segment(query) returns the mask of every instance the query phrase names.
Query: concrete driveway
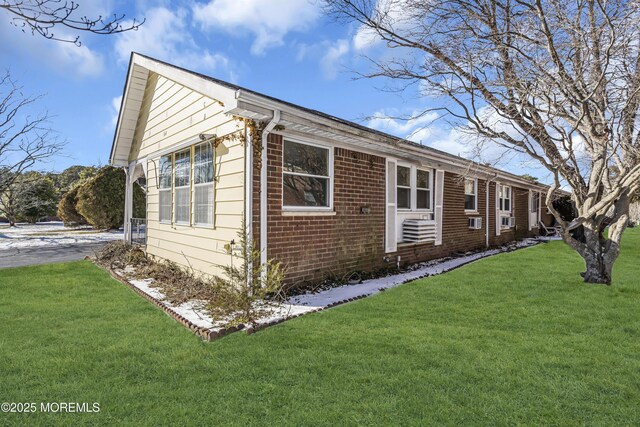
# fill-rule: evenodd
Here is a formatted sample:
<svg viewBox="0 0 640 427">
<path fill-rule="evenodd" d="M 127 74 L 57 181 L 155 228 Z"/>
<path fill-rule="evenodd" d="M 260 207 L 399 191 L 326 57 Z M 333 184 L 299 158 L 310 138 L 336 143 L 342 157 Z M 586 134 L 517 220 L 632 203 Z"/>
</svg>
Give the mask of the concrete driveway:
<svg viewBox="0 0 640 427">
<path fill-rule="evenodd" d="M 61 262 L 80 260 L 96 251 L 104 246 L 107 242 L 99 242 L 97 243 L 81 243 L 64 245 L 37 247 L 28 247 L 0 250 L 0 268 L 15 267 Z"/>
</svg>

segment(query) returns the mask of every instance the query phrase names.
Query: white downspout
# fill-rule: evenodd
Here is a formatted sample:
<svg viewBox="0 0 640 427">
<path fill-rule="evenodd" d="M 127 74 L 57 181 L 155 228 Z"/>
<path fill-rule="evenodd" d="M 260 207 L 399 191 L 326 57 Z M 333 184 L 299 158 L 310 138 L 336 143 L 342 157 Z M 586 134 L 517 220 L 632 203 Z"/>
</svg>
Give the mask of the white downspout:
<svg viewBox="0 0 640 427">
<path fill-rule="evenodd" d="M 125 174 L 125 192 L 124 215 L 124 221 L 123 225 L 124 231 L 124 238 L 127 243 L 131 243 L 131 223 L 133 203 L 133 184 L 131 181 L 133 174 L 135 166 L 135 162 L 131 162 L 128 167 L 123 167 Z"/>
<path fill-rule="evenodd" d="M 261 254 L 260 261 L 263 266 L 267 261 L 267 177 L 267 163 L 268 159 L 267 154 L 267 138 L 269 133 L 273 130 L 280 120 L 280 110 L 273 110 L 273 116 L 271 121 L 267 124 L 262 133 L 261 138 L 262 147 L 261 158 L 260 183 L 260 248 Z M 263 278 L 266 273 L 263 269 Z"/>
<path fill-rule="evenodd" d="M 486 200 L 485 213 L 486 218 L 485 223 L 485 227 L 486 247 L 489 248 L 490 246 L 490 237 L 489 230 L 490 214 L 489 210 L 490 202 L 489 204 L 490 183 L 497 179 L 497 172 L 492 179 L 485 179 L 486 187 L 485 195 Z"/>
<path fill-rule="evenodd" d="M 245 178 L 245 233 L 247 242 L 253 242 L 252 229 L 253 211 L 252 207 L 253 195 L 253 148 L 251 134 L 248 127 L 245 127 L 245 134 L 246 143 L 245 154 L 245 171 L 246 169 Z"/>
</svg>

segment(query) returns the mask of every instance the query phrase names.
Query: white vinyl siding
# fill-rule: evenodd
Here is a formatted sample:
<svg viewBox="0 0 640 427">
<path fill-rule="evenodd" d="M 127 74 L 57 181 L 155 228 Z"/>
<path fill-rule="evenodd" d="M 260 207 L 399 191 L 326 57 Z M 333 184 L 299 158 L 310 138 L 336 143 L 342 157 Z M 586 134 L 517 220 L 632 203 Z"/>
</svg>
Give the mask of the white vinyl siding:
<svg viewBox="0 0 640 427">
<path fill-rule="evenodd" d="M 175 153 L 174 158 L 174 219 L 176 223 L 183 224 L 189 224 L 190 204 L 190 185 L 191 161 L 190 150 Z"/>
<path fill-rule="evenodd" d="M 202 94 L 155 73 L 151 73 L 147 81 L 144 97 L 137 122 L 133 147 L 130 154 L 130 161 L 148 158 L 148 175 L 147 212 L 148 218 L 146 250 L 149 255 L 171 260 L 196 272 L 217 275 L 223 274 L 222 267 L 229 264 L 229 255 L 224 246 L 238 237 L 245 209 L 245 153 L 246 147 L 245 126 L 231 115 L 224 113 L 224 107 L 218 100 Z M 211 225 L 195 226 L 196 192 L 194 178 L 191 187 L 191 223 L 178 224 L 174 218 L 167 217 L 167 221 L 159 221 L 161 198 L 157 179 L 159 172 L 159 155 L 186 150 L 185 142 L 195 146 L 202 143 L 198 136 L 202 134 L 215 134 L 222 141 L 215 147 L 213 160 L 215 171 L 213 185 Z M 169 207 L 169 217 L 174 212 L 173 201 Z"/>
<path fill-rule="evenodd" d="M 194 147 L 194 157 L 193 161 L 194 177 L 194 224 L 197 226 L 211 226 L 213 222 L 214 184 L 214 165 L 213 161 L 214 155 L 214 150 L 212 144 L 208 142 Z"/>
<path fill-rule="evenodd" d="M 162 156 L 159 161 L 159 170 L 158 174 L 159 184 L 159 221 L 165 223 L 171 222 L 172 182 L 172 156 Z"/>
</svg>

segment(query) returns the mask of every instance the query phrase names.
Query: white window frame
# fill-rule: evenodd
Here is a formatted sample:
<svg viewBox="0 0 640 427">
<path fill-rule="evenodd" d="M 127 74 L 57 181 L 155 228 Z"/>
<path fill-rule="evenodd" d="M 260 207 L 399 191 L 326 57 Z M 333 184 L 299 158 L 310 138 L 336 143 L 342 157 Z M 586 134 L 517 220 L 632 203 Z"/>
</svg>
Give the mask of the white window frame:
<svg viewBox="0 0 640 427">
<path fill-rule="evenodd" d="M 416 198 L 414 192 L 416 179 L 413 170 L 412 166 L 398 162 L 396 166 L 396 202 L 397 210 L 401 212 L 406 212 L 414 210 L 415 202 Z M 408 189 L 409 191 L 409 207 L 400 207 L 397 192 L 397 188 Z M 398 183 L 397 174 L 398 169 L 402 167 L 403 168 L 409 169 L 409 186 L 401 185 Z"/>
<path fill-rule="evenodd" d="M 333 197 L 334 193 L 334 147 L 328 145 L 312 142 L 302 141 L 298 139 L 288 137 L 284 137 L 282 142 L 281 175 L 281 206 L 283 212 L 332 212 L 334 208 L 334 201 Z M 284 183 L 283 179 L 284 174 L 312 177 L 313 178 L 320 178 L 324 179 L 329 178 L 328 189 L 328 198 L 329 206 L 288 206 L 284 204 Z M 324 149 L 328 151 L 328 176 L 305 174 L 307 173 L 286 172 L 284 169 L 284 149 L 285 141 Z"/>
<path fill-rule="evenodd" d="M 508 229 L 513 228 L 508 225 L 504 225 L 503 222 L 505 218 L 512 217 L 513 207 L 513 190 L 512 186 L 499 184 L 499 189 L 498 187 L 499 195 L 499 207 L 501 226 L 502 229 Z M 509 200 L 509 210 L 504 209 L 504 200 Z M 505 189 L 508 189 L 509 197 L 503 197 Z"/>
<path fill-rule="evenodd" d="M 205 228 L 212 228 L 214 223 L 215 208 L 214 210 L 215 202 L 215 146 L 210 142 L 205 142 L 203 143 L 194 145 L 192 152 L 191 167 L 192 171 L 192 181 L 193 193 L 191 198 L 192 208 L 191 207 L 192 215 L 192 222 L 194 227 Z M 210 145 L 212 153 L 211 163 L 212 173 L 212 181 L 203 183 L 195 183 L 195 177 L 196 164 L 195 161 L 195 151 L 200 147 L 205 146 L 206 145 Z M 212 198 L 211 216 L 206 223 L 200 223 L 196 221 L 196 199 L 195 194 L 197 188 L 201 188 L 211 186 Z"/>
<path fill-rule="evenodd" d="M 500 193 L 499 194 L 500 213 L 511 213 L 513 209 L 513 196 L 512 187 L 507 185 L 504 185 L 500 184 L 499 189 Z M 509 208 L 508 210 L 504 209 L 504 202 L 505 200 L 509 200 Z M 504 190 L 508 188 L 509 197 L 504 197 Z"/>
<path fill-rule="evenodd" d="M 464 208 L 465 213 L 470 214 L 474 214 L 478 213 L 478 179 L 476 178 L 465 178 L 464 186 L 465 206 L 465 210 Z M 466 181 L 473 181 L 474 191 L 473 195 L 475 200 L 474 207 L 473 209 L 467 209 L 466 206 L 466 196 L 472 194 L 467 194 L 466 191 Z"/>
<path fill-rule="evenodd" d="M 540 193 L 536 191 L 531 191 L 530 194 L 530 204 L 531 208 L 530 213 L 537 213 L 540 209 Z M 538 203 L 534 203 L 535 200 Z"/>
<path fill-rule="evenodd" d="M 158 157 L 158 170 L 156 171 L 158 182 L 158 219 L 159 223 L 164 224 L 171 224 L 173 217 L 173 154 L 169 154 Z M 167 157 L 171 166 L 171 172 L 169 178 L 170 183 L 169 187 L 163 188 L 161 187 L 162 177 L 161 175 L 162 173 L 160 165 L 163 157 Z M 169 194 L 169 219 L 161 219 L 161 213 L 160 196 L 163 192 Z"/>
<path fill-rule="evenodd" d="M 398 185 L 396 181 L 396 198 L 397 196 L 397 188 L 404 188 L 409 189 L 410 199 L 410 204 L 409 208 L 405 208 L 397 207 L 397 211 L 401 213 L 419 212 L 422 213 L 434 213 L 434 170 L 409 164 L 410 163 L 397 162 L 396 171 L 399 167 L 409 168 L 410 186 Z M 419 170 L 428 173 L 429 177 L 429 209 L 417 208 L 417 171 Z M 421 189 L 422 191 L 426 191 L 426 189 Z"/>
<path fill-rule="evenodd" d="M 433 171 L 429 169 L 419 168 L 412 168 L 413 175 L 415 175 L 415 179 L 411 181 L 415 184 L 411 194 L 416 194 L 413 198 L 412 209 L 416 211 L 423 212 L 433 212 Z M 428 202 L 429 208 L 417 208 L 417 191 L 428 191 L 429 196 L 429 200 Z M 426 172 L 428 175 L 428 189 L 420 188 L 417 187 L 417 175 L 418 171 Z"/>
<path fill-rule="evenodd" d="M 193 170 L 193 151 L 191 146 L 187 149 L 178 151 L 173 154 L 173 179 L 172 183 L 173 189 L 173 193 L 172 197 L 173 203 L 173 223 L 177 225 L 191 225 L 190 221 L 191 217 L 192 199 L 191 195 L 192 191 L 191 184 L 192 186 Z M 175 185 L 176 166 L 176 156 L 183 153 L 188 153 L 189 165 L 188 171 L 189 181 L 188 185 L 178 186 Z M 189 211 L 186 221 L 178 221 L 177 219 L 176 211 L 178 207 L 177 203 L 176 190 L 183 190 L 188 189 L 187 193 L 189 197 L 187 204 Z"/>
</svg>

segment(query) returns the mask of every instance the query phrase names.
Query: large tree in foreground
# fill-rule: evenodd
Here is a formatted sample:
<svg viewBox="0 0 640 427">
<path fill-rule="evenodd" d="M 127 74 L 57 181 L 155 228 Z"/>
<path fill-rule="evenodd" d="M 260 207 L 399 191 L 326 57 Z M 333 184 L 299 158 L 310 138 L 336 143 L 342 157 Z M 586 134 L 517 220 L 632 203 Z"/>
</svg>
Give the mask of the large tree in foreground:
<svg viewBox="0 0 640 427">
<path fill-rule="evenodd" d="M 628 223 L 629 198 L 640 186 L 640 138 L 638 116 L 640 105 L 640 5 L 637 1 L 609 0 L 326 0 L 327 8 L 338 17 L 358 23 L 360 35 L 385 44 L 389 49 L 374 62 L 374 68 L 367 76 L 380 76 L 410 84 L 418 82 L 424 93 L 440 98 L 442 113 L 481 137 L 526 154 L 549 170 L 555 180 L 546 197 L 547 205 L 563 229 L 563 240 L 582 256 L 587 270 L 582 274 L 586 282 L 610 284 L 612 267 L 620 252 L 620 239 Z M 563 185 L 570 185 L 578 216 L 568 224 L 555 210 L 551 202 L 555 191 Z M 571 232 L 582 225 L 585 232 L 575 239 Z"/>
<path fill-rule="evenodd" d="M 144 21 L 139 22 L 135 20 L 128 22 L 124 21 L 125 15 L 105 17 L 101 16 L 90 17 L 79 14 L 78 9 L 80 5 L 76 1 L 58 0 L 0 0 L 0 9 L 8 12 L 12 24 L 23 31 L 30 31 L 33 35 L 38 34 L 48 39 L 74 43 L 80 47 L 80 36 L 59 36 L 54 31 L 55 27 L 69 29 L 75 32 L 83 32 L 103 35 L 114 34 L 137 29 Z"/>
</svg>

